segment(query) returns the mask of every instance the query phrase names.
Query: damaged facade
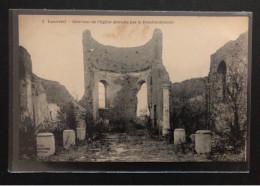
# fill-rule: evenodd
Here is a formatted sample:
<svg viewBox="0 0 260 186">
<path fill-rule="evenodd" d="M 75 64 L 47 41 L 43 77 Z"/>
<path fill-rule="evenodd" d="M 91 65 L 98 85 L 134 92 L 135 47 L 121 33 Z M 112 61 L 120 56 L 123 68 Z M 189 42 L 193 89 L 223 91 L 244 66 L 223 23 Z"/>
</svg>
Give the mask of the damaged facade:
<svg viewBox="0 0 260 186">
<path fill-rule="evenodd" d="M 169 124 L 169 114 L 169 94 L 171 84 L 168 73 L 166 70 L 162 62 L 162 32 L 158 29 L 156 29 L 153 34 L 152 39 L 142 46 L 134 47 L 118 47 L 102 45 L 93 38 L 89 30 L 83 31 L 83 42 L 85 86 L 85 93 L 80 103 L 86 108 L 89 115 L 95 119 L 99 117 L 110 119 L 111 122 L 116 122 L 125 123 L 129 128 L 136 117 L 137 107 L 137 94 L 143 83 L 147 84 L 147 98 L 148 107 L 153 126 L 163 126 L 163 120 Z M 99 83 L 103 84 L 105 88 L 105 108 L 99 108 Z M 163 95 L 168 95 L 164 102 L 163 101 Z M 168 104 L 165 108 L 162 103 Z M 164 128 L 168 130 L 169 126 Z"/>
</svg>

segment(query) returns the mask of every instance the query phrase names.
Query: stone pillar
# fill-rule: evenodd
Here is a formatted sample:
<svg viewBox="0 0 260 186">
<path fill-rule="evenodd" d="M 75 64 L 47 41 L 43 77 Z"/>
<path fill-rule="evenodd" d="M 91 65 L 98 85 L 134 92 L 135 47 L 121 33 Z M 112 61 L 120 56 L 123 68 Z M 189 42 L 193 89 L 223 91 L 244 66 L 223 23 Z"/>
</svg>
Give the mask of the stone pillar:
<svg viewBox="0 0 260 186">
<path fill-rule="evenodd" d="M 73 130 L 64 130 L 63 133 L 63 147 L 67 149 L 71 146 L 74 146 L 75 144 L 75 131 Z"/>
<path fill-rule="evenodd" d="M 197 153 L 207 153 L 211 152 L 211 145 L 212 141 L 211 136 L 211 131 L 207 130 L 199 130 L 196 132 L 195 139 L 195 149 Z"/>
<path fill-rule="evenodd" d="M 51 133 L 39 133 L 37 136 L 37 157 L 42 158 L 44 158 L 53 155 L 55 152 L 55 142 L 54 135 Z"/>
<path fill-rule="evenodd" d="M 169 93 L 170 85 L 168 84 L 164 84 L 163 87 L 163 123 L 162 132 L 162 136 L 167 136 L 165 135 L 169 134 L 170 130 L 170 122 L 169 105 Z"/>
<path fill-rule="evenodd" d="M 174 130 L 174 144 L 177 145 L 184 143 L 186 143 L 186 136 L 185 129 L 179 128 L 178 128 Z"/>
<path fill-rule="evenodd" d="M 85 140 L 86 136 L 86 128 L 76 128 L 77 135 L 77 139 L 80 141 L 81 141 Z"/>
</svg>

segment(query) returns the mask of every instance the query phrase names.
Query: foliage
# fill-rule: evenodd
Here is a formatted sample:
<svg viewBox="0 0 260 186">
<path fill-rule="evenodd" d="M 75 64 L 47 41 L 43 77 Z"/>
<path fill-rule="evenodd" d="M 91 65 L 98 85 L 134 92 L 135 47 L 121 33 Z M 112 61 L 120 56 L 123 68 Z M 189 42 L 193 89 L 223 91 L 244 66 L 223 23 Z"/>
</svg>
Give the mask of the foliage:
<svg viewBox="0 0 260 186">
<path fill-rule="evenodd" d="M 238 154 L 239 153 L 244 151 L 245 143 L 245 137 L 243 136 L 238 140 L 236 139 L 232 133 L 233 132 L 229 132 L 225 133 L 221 133 L 215 134 L 214 138 L 213 139 L 212 149 L 212 153 L 218 153 L 222 154 L 230 152 Z"/>
<path fill-rule="evenodd" d="M 36 125 L 34 125 L 34 124 L 30 117 L 26 117 L 22 123 L 21 124 L 22 127 L 19 127 L 19 155 L 21 156 L 26 155 L 29 157 L 35 157 L 36 155 L 36 148 L 37 150 L 36 141 L 36 135 L 35 131 L 39 130 L 38 129 Z"/>
<path fill-rule="evenodd" d="M 177 128 L 184 128 L 188 137 L 190 134 L 194 134 L 197 130 L 208 129 L 208 125 L 207 120 L 208 114 L 205 109 L 201 108 L 199 108 L 199 110 L 195 112 L 188 106 L 190 105 L 183 105 L 180 110 L 179 112 L 173 111 L 172 117 L 175 117 L 174 122 L 174 127 Z"/>
<path fill-rule="evenodd" d="M 112 126 L 112 127 L 111 131 L 114 132 L 122 132 L 120 133 L 125 132 L 127 131 L 127 122 L 122 118 L 118 119 L 120 118 L 114 118 L 116 117 L 112 118 L 111 117 L 111 121 L 110 119 Z"/>
<path fill-rule="evenodd" d="M 77 126 L 77 122 L 75 113 L 75 109 L 73 104 L 74 103 L 70 102 L 67 107 L 65 111 L 66 115 L 66 122 L 70 130 L 71 129 L 76 130 Z"/>
<path fill-rule="evenodd" d="M 103 139 L 104 137 L 103 133 L 108 132 L 109 128 L 108 124 L 104 121 L 103 120 L 102 118 L 98 118 L 97 121 L 96 121 L 86 113 L 81 116 L 84 118 L 86 125 L 86 139 L 90 141 L 97 139 Z"/>
<path fill-rule="evenodd" d="M 102 114 L 103 116 L 101 117 L 106 118 L 104 120 L 106 120 L 107 117 L 108 119 L 109 117 L 109 131 L 114 132 L 118 132 L 122 133 L 127 131 L 127 130 L 130 125 L 129 126 L 129 122 L 128 118 L 126 118 L 122 117 L 116 110 L 118 109 L 112 108 L 114 109 L 109 109 L 108 113 L 104 114 Z"/>
<path fill-rule="evenodd" d="M 76 131 L 77 126 L 77 122 L 75 113 L 75 109 L 73 104 L 71 101 L 68 105 L 62 108 L 61 107 L 61 111 L 58 111 L 58 115 L 57 116 L 58 122 L 55 123 L 53 131 L 52 131 L 55 137 L 55 144 L 58 148 L 59 147 L 63 145 L 63 131 L 67 129 L 71 129 Z"/>
<path fill-rule="evenodd" d="M 140 109 L 139 112 L 139 116 L 137 117 L 136 118 L 133 122 L 134 128 L 138 130 L 139 129 L 144 129 L 147 125 L 148 121 L 150 118 L 148 113 L 149 113 L 147 108 L 143 109 Z"/>
<path fill-rule="evenodd" d="M 246 87 L 247 80 L 246 82 L 247 72 L 247 65 L 241 61 L 237 64 L 233 64 L 229 66 L 228 71 L 226 91 L 228 96 L 227 96 L 226 100 L 231 106 L 232 111 L 234 116 L 233 117 L 233 121 L 229 122 L 229 124 L 231 131 L 231 136 L 233 137 L 230 139 L 236 142 L 242 141 L 241 140 L 246 130 L 246 122 L 242 123 L 243 121 L 243 115 L 246 115 L 246 93 L 247 85 Z"/>
<path fill-rule="evenodd" d="M 142 116 L 138 116 L 140 117 L 136 117 L 136 119 L 132 122 L 134 126 L 134 129 L 139 130 L 140 129 L 144 129 L 145 128 L 147 124 L 146 125 L 147 121 L 146 117 Z"/>
<path fill-rule="evenodd" d="M 153 127 L 152 120 L 150 116 L 148 115 L 145 116 L 146 122 L 146 128 L 148 131 L 151 137 L 157 136 L 159 134 L 159 130 L 158 126 Z"/>
<path fill-rule="evenodd" d="M 75 112 L 75 108 L 72 102 L 71 101 L 68 105 L 62 108 L 61 107 L 61 111 L 58 111 L 58 115 L 57 117 L 59 122 L 58 123 L 58 131 L 59 129 L 63 130 L 68 129 L 76 130 L 77 126 L 77 121 Z"/>
<path fill-rule="evenodd" d="M 59 111 L 58 112 L 58 120 L 60 120 L 56 123 L 54 130 L 52 131 L 54 135 L 55 139 L 55 145 L 56 147 L 60 147 L 63 146 L 63 131 L 67 129 L 66 116 L 65 114 Z"/>
<path fill-rule="evenodd" d="M 179 90 L 178 95 L 173 101 L 174 101 L 172 109 L 171 114 L 170 120 L 172 124 L 171 129 L 177 128 L 184 128 L 188 137 L 190 134 L 194 134 L 197 130 L 207 129 L 209 128 L 208 115 L 209 115 L 206 108 L 206 103 L 203 99 L 202 95 L 206 93 L 206 88 L 204 84 L 203 85 L 199 85 L 198 92 L 194 93 L 196 89 L 192 91 L 188 91 L 186 86 L 191 87 L 187 85 L 181 89 Z"/>
<path fill-rule="evenodd" d="M 177 153 L 186 154 L 190 152 L 193 152 L 191 153 L 195 154 L 195 148 L 194 144 L 190 143 L 181 143 L 183 144 L 173 145 L 172 147 L 174 152 Z"/>
</svg>

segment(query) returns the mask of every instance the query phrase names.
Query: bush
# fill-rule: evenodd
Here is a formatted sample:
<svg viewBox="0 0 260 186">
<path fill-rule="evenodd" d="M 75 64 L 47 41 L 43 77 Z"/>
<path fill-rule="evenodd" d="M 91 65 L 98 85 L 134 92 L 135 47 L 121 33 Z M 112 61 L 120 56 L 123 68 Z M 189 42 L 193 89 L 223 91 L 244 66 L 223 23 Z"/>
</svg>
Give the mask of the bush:
<svg viewBox="0 0 260 186">
<path fill-rule="evenodd" d="M 25 155 L 32 158 L 36 156 L 37 147 L 36 142 L 36 137 L 38 129 L 35 124 L 34 124 L 30 118 L 31 117 L 26 117 L 24 121 L 22 122 L 20 127 L 19 128 L 19 155 L 21 158 L 24 154 Z"/>
<path fill-rule="evenodd" d="M 195 154 L 195 149 L 194 144 L 185 143 L 181 143 L 183 144 L 173 145 L 173 150 L 175 153 L 188 154 L 186 153 L 193 152 L 191 153 Z"/>
<path fill-rule="evenodd" d="M 114 132 L 118 132 L 122 133 L 127 131 L 127 122 L 122 119 L 120 119 L 114 118 L 110 120 L 111 126 L 111 131 Z"/>
<path fill-rule="evenodd" d="M 56 125 L 53 131 L 52 131 L 54 135 L 55 139 L 55 147 L 62 147 L 63 145 L 63 131 L 67 129 L 67 127 L 66 123 L 62 122 L 58 122 L 57 124 L 56 122 Z"/>
<path fill-rule="evenodd" d="M 214 136 L 213 141 L 212 148 L 212 152 L 215 153 L 219 153 L 223 154 L 229 152 L 235 153 L 237 154 L 244 150 L 245 141 L 244 138 L 239 139 L 241 140 L 236 140 L 236 138 L 229 132 L 230 133 L 226 133 L 222 134 L 220 133 Z"/>
<path fill-rule="evenodd" d="M 173 109 L 172 117 L 172 121 L 174 124 L 175 125 L 171 127 L 178 128 L 184 128 L 187 136 L 191 135 L 189 134 L 194 134 L 197 130 L 201 130 L 208 129 L 209 124 L 208 123 L 208 115 L 207 111 L 203 108 L 199 108 L 197 111 L 193 111 L 193 109 L 189 106 L 187 105 L 186 107 L 185 105 L 180 108 L 177 108 Z M 180 112 L 176 112 L 177 109 Z"/>
<path fill-rule="evenodd" d="M 20 159 L 23 155 L 27 155 L 25 156 L 32 158 L 36 157 L 37 147 L 36 141 L 37 133 L 41 132 L 40 127 L 40 125 L 36 126 L 34 122 L 32 121 L 30 117 L 26 117 L 19 128 L 19 153 Z"/>
<path fill-rule="evenodd" d="M 145 128 L 147 125 L 147 118 L 145 116 L 141 116 L 139 117 L 135 117 L 137 118 L 133 121 L 134 127 L 134 128 L 138 130 L 141 129 L 145 129 Z"/>
<path fill-rule="evenodd" d="M 104 132 L 108 132 L 109 130 L 109 129 L 108 125 L 104 122 L 102 118 L 97 119 L 96 123 L 93 119 L 93 118 L 88 117 L 87 114 L 83 117 L 85 117 L 86 129 L 86 139 L 90 141 L 96 139 L 103 139 L 104 136 L 103 135 Z"/>
<path fill-rule="evenodd" d="M 147 129 L 150 136 L 151 137 L 158 136 L 159 134 L 159 126 L 154 126 L 153 128 L 152 121 L 152 120 L 150 116 L 146 115 L 145 117 L 146 119 L 146 129 Z"/>
<path fill-rule="evenodd" d="M 55 137 L 55 143 L 56 147 L 62 147 L 63 145 L 63 131 L 67 129 L 71 129 L 76 131 L 77 122 L 76 119 L 74 111 L 74 107 L 71 101 L 68 106 L 61 109 L 61 111 L 58 111 L 58 120 L 59 120 L 55 125 L 55 126 L 52 131 Z"/>
<path fill-rule="evenodd" d="M 75 110 L 74 106 L 72 102 L 70 102 L 67 106 L 62 108 L 60 112 L 58 112 L 58 118 L 60 122 L 65 126 L 67 127 L 63 129 L 69 129 L 76 130 L 77 126 L 77 122 L 76 117 Z"/>
</svg>

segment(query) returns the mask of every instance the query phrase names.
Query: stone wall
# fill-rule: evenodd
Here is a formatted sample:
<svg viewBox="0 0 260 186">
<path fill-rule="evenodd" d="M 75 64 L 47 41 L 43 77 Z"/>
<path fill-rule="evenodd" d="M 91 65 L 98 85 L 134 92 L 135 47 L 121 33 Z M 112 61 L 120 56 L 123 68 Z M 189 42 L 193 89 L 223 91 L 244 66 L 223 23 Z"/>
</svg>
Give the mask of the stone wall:
<svg viewBox="0 0 260 186">
<path fill-rule="evenodd" d="M 37 128 L 48 125 L 51 121 L 51 117 L 49 113 L 48 106 L 47 98 L 46 97 L 46 93 L 42 85 L 37 78 L 33 75 L 32 70 L 32 64 L 30 55 L 24 47 L 19 47 L 19 73 L 20 95 L 20 120 L 21 118 L 20 128 L 26 129 L 30 123 L 28 123 L 29 119 L 33 125 Z"/>
<path fill-rule="evenodd" d="M 134 47 L 121 47 L 107 46 L 99 43 L 92 38 L 89 30 L 83 31 L 83 42 L 84 64 L 85 68 L 91 65 L 93 68 L 101 70 L 119 73 L 127 73 L 140 71 L 144 71 L 152 66 L 156 58 L 161 59 L 162 51 L 162 32 L 157 28 L 154 32 L 152 39 L 142 46 Z M 85 75 L 88 71 L 88 69 L 85 69 Z"/>
<path fill-rule="evenodd" d="M 209 77 L 209 108 L 211 115 L 211 127 L 218 131 L 222 132 L 226 132 L 230 131 L 230 125 L 234 125 L 236 119 L 239 123 L 242 130 L 246 127 L 247 98 L 247 94 L 248 60 L 248 32 L 240 35 L 238 39 L 227 43 L 222 47 L 215 52 L 211 57 Z"/>
<path fill-rule="evenodd" d="M 172 123 L 174 123 L 175 127 L 185 127 L 192 131 L 199 129 L 206 129 L 208 128 L 216 132 L 222 132 L 220 133 L 230 132 L 231 128 L 230 124 L 234 126 L 235 118 L 240 125 L 241 130 L 246 130 L 247 110 L 247 88 L 248 66 L 247 68 L 248 60 L 248 32 L 240 35 L 238 39 L 227 43 L 219 49 L 211 56 L 210 67 L 210 71 L 208 77 L 202 78 L 196 78 L 184 81 L 180 83 L 175 83 L 172 85 L 173 109 L 172 113 L 174 114 L 173 119 Z M 181 117 L 179 113 L 183 113 Z M 175 118 L 179 118 L 177 121 Z"/>
<path fill-rule="evenodd" d="M 163 87 L 166 83 L 167 84 L 171 86 L 171 84 L 168 73 L 163 65 L 159 63 L 155 63 L 152 68 L 152 70 L 148 78 L 147 89 L 148 87 L 147 95 L 148 93 L 148 106 L 152 120 L 153 127 L 154 126 L 161 126 L 162 128 L 163 116 Z M 172 103 L 172 98 L 170 95 L 170 108 L 169 108 L 171 111 Z M 171 92 L 170 90 L 170 94 L 171 96 Z"/>
<path fill-rule="evenodd" d="M 145 45 L 136 47 L 121 47 L 123 48 L 102 45 L 93 39 L 89 30 L 83 31 L 84 74 L 85 72 L 85 93 L 80 103 L 86 108 L 88 113 L 95 119 L 99 116 L 98 83 L 101 82 L 105 85 L 106 93 L 106 113 L 109 112 L 109 117 L 115 117 L 122 122 L 129 123 L 136 118 L 137 102 L 137 94 L 143 83 L 147 83 L 148 101 L 148 105 L 153 121 L 155 119 L 159 121 L 162 120 L 162 87 L 163 83 L 170 83 L 169 76 L 162 63 L 162 34 L 160 30 L 156 29 L 153 34 L 153 37 Z M 154 105 L 156 108 L 156 114 L 154 114 Z"/>
<path fill-rule="evenodd" d="M 58 122 L 58 113 L 71 102 L 73 103 L 75 109 L 75 113 L 77 117 L 78 125 L 81 126 L 85 125 L 80 116 L 86 110 L 77 103 L 64 86 L 55 81 L 46 80 L 38 77 L 32 72 L 32 64 L 30 54 L 26 50 L 26 49 L 20 46 L 19 49 L 19 64 L 20 98 L 20 109 L 21 113 L 20 115 L 21 119 L 20 128 L 26 128 L 28 124 L 28 118 L 36 128 L 40 130 L 53 130 L 53 124 Z"/>
</svg>

